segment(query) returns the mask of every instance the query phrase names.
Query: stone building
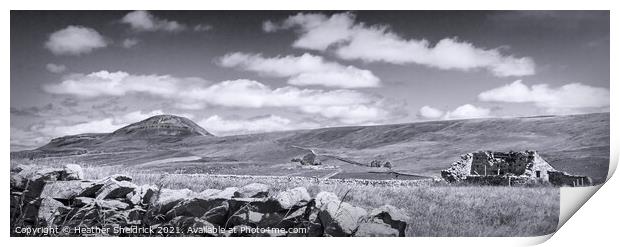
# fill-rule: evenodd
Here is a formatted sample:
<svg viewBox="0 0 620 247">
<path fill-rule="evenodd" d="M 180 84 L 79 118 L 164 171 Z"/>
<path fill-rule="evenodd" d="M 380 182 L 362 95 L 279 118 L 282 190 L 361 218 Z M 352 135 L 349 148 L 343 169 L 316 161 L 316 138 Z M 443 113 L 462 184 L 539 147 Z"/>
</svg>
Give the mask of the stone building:
<svg viewBox="0 0 620 247">
<path fill-rule="evenodd" d="M 548 163 L 535 151 L 526 150 L 521 152 L 503 152 L 481 151 L 463 155 L 460 160 L 453 163 L 451 167 L 441 172 L 442 178 L 449 182 L 457 182 L 461 181 L 478 184 L 495 185 L 507 185 L 529 183 L 550 183 L 557 186 L 582 186 L 592 184 L 590 177 L 570 175 L 564 172 L 557 171 Z"/>
</svg>

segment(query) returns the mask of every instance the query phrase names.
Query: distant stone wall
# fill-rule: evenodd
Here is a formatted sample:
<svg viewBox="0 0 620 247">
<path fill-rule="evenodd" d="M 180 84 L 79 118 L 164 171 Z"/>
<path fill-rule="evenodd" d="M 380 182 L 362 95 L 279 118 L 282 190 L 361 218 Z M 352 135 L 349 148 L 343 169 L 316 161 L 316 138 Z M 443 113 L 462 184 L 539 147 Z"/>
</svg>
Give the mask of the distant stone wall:
<svg viewBox="0 0 620 247">
<path fill-rule="evenodd" d="M 541 179 L 533 179 L 528 177 L 518 176 L 468 176 L 464 181 L 469 184 L 481 185 L 500 186 L 513 186 L 517 185 L 538 184 L 544 181 Z"/>
<path fill-rule="evenodd" d="M 304 187 L 299 187 L 271 195 L 268 185 L 256 183 L 249 184 L 240 188 L 230 187 L 223 190 L 208 189 L 198 193 L 187 189 L 179 190 L 164 189 L 149 185 L 138 186 L 132 183 L 132 178 L 124 175 L 115 175 L 96 181 L 83 180 L 82 169 L 76 165 L 68 165 L 64 168 L 42 168 L 21 166 L 11 170 L 11 236 L 26 236 L 14 230 L 30 227 L 58 227 L 69 231 L 51 233 L 46 236 L 404 236 L 409 218 L 405 213 L 389 204 L 369 211 L 340 200 L 336 195 L 330 192 L 320 192 L 313 199 Z"/>
<path fill-rule="evenodd" d="M 589 186 L 593 184 L 591 178 L 586 176 L 572 175 L 569 174 L 565 172 L 555 171 L 551 172 L 549 172 L 549 182 L 554 185 L 557 186 L 570 186 L 574 187 L 583 186 Z"/>
</svg>

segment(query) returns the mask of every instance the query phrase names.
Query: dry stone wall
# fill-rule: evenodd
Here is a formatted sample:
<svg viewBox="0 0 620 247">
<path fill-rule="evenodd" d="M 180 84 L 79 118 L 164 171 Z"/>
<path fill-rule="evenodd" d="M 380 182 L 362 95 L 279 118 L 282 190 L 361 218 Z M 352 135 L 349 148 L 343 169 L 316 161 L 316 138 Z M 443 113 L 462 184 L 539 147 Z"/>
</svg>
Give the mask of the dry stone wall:
<svg viewBox="0 0 620 247">
<path fill-rule="evenodd" d="M 173 190 L 147 185 L 136 185 L 128 175 L 114 175 L 95 181 L 83 180 L 83 173 L 78 165 L 68 165 L 63 168 L 42 169 L 21 166 L 11 171 L 11 229 L 31 227 L 54 227 L 70 230 L 49 234 L 53 236 L 404 236 L 409 217 L 397 208 L 387 205 L 369 211 L 342 201 L 332 192 L 320 192 L 313 199 L 304 187 L 295 188 L 271 195 L 268 185 L 256 183 L 249 184 L 240 188 L 230 187 L 223 190 L 212 189 L 196 192 L 187 189 Z M 12 235 L 21 236 L 13 231 Z"/>
</svg>

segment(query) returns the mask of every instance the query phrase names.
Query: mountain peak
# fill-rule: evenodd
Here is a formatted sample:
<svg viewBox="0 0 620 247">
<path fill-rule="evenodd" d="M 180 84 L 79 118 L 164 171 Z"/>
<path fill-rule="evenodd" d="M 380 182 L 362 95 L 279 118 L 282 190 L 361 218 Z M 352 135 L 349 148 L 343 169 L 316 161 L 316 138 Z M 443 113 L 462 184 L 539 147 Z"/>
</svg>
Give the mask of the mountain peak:
<svg viewBox="0 0 620 247">
<path fill-rule="evenodd" d="M 116 136 L 123 135 L 135 135 L 147 137 L 156 136 L 213 136 L 210 133 L 192 121 L 187 118 L 173 115 L 156 115 L 141 121 L 126 126 L 113 132 L 112 135 Z"/>
</svg>

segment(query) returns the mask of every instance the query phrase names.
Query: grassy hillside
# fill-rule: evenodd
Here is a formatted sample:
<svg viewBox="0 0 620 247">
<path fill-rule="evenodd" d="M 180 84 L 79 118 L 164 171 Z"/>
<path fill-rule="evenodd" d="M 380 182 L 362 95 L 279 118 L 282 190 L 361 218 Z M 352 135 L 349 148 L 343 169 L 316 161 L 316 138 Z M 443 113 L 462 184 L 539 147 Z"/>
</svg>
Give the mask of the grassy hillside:
<svg viewBox="0 0 620 247">
<path fill-rule="evenodd" d="M 438 177 L 440 170 L 445 169 L 462 154 L 479 150 L 509 151 L 514 150 L 536 150 L 557 169 L 571 173 L 591 176 L 595 182 L 602 182 L 607 174 L 609 159 L 609 112 L 583 115 L 438 121 L 376 126 L 343 127 L 221 137 L 199 136 L 177 139 L 122 140 L 111 138 L 87 144 L 76 142 L 80 145 L 54 146 L 53 151 L 81 148 L 87 150 L 86 154 L 61 158 L 70 159 L 75 162 L 96 165 L 138 166 L 143 169 L 189 172 L 231 174 L 322 176 L 335 171 L 341 176 L 354 177 L 358 174 L 377 169 L 344 163 L 335 159 L 323 160 L 324 167 L 312 170 L 295 166 L 290 160 L 310 152 L 299 147 L 311 149 L 321 154 L 340 157 L 362 163 L 368 163 L 374 159 L 391 161 L 395 171 Z M 164 158 L 199 156 L 203 158 L 169 163 L 153 162 Z"/>
</svg>

